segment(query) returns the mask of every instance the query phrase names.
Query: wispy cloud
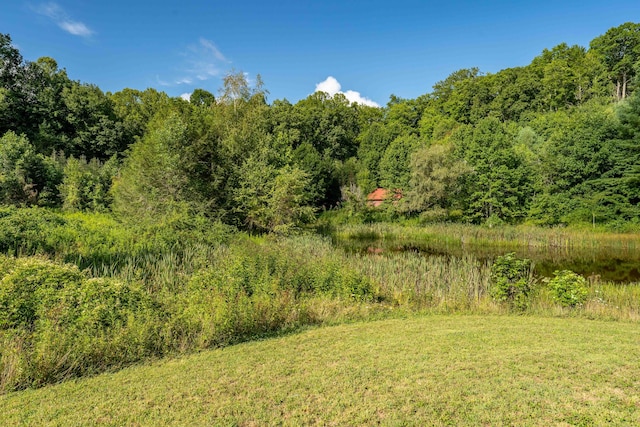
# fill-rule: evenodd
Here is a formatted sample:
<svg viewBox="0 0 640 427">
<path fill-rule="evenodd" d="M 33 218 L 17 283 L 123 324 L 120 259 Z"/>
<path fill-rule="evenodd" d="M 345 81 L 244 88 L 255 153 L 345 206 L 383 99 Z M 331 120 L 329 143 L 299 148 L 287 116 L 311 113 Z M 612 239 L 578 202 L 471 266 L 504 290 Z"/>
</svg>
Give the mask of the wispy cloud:
<svg viewBox="0 0 640 427">
<path fill-rule="evenodd" d="M 359 92 L 351 90 L 343 91 L 340 83 L 333 76 L 329 76 L 329 77 L 320 83 L 316 84 L 316 92 L 325 92 L 331 96 L 333 96 L 338 93 L 343 94 L 349 101 L 368 106 L 375 107 L 380 107 L 380 105 L 368 98 L 362 96 Z"/>
<path fill-rule="evenodd" d="M 223 75 L 225 68 L 231 63 L 222 53 L 213 42 L 201 37 L 198 42 L 188 46 L 183 54 L 184 58 L 179 77 L 172 80 L 174 85 L 190 85 L 197 81 L 206 81 Z"/>
<path fill-rule="evenodd" d="M 46 3 L 31 7 L 38 14 L 48 17 L 50 19 L 63 30 L 73 35 L 87 38 L 93 35 L 95 33 L 88 26 L 81 22 L 73 20 L 57 3 L 52 2 Z"/>
<path fill-rule="evenodd" d="M 214 55 L 214 57 L 220 61 L 224 62 L 228 62 L 228 61 L 225 57 L 212 42 L 204 38 L 200 38 L 199 42 L 201 46 L 212 54 Z"/>
<path fill-rule="evenodd" d="M 171 83 L 170 83 L 166 81 L 161 79 L 159 75 L 156 75 L 156 81 L 158 85 L 163 86 L 171 86 Z"/>
</svg>

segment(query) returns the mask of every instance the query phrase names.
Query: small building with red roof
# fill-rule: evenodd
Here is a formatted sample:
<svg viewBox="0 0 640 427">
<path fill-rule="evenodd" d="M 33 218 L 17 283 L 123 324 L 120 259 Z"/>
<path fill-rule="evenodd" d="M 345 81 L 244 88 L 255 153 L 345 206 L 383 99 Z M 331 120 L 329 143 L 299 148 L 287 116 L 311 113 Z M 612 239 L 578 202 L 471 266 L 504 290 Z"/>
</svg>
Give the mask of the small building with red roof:
<svg viewBox="0 0 640 427">
<path fill-rule="evenodd" d="M 367 195 L 367 205 L 373 207 L 378 207 L 382 205 L 384 201 L 388 200 L 392 197 L 395 201 L 402 198 L 402 194 L 401 190 L 395 189 L 392 194 L 389 190 L 382 188 L 378 188 Z"/>
</svg>

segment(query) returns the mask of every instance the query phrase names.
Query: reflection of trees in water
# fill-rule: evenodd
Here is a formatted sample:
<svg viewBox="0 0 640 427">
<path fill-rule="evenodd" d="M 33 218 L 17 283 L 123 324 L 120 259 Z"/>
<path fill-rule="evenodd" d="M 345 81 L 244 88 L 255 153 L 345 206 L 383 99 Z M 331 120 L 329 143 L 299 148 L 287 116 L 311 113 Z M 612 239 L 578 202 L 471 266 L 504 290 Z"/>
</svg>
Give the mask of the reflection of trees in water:
<svg viewBox="0 0 640 427">
<path fill-rule="evenodd" d="M 423 254 L 427 256 L 450 256 L 459 257 L 470 254 L 477 258 L 480 262 L 491 261 L 496 257 L 509 252 L 515 252 L 517 256 L 534 260 L 536 274 L 546 277 L 553 277 L 553 271 L 567 269 L 595 280 L 619 282 L 640 282 L 640 254 L 635 251 L 627 249 L 603 248 L 594 249 L 564 248 L 513 247 L 478 245 L 473 244 L 457 245 L 451 245 L 434 243 L 401 242 L 397 240 L 382 240 L 373 238 L 369 239 L 346 240 L 334 239 L 335 244 L 350 252 L 376 254 L 404 252 L 411 252 Z"/>
</svg>

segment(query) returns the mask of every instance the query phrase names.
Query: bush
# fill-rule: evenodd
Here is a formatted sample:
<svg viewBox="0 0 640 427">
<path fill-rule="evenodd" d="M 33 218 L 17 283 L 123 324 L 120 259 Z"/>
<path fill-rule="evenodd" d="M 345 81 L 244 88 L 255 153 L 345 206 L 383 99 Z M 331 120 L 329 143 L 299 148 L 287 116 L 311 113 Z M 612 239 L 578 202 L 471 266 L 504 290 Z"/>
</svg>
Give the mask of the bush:
<svg viewBox="0 0 640 427">
<path fill-rule="evenodd" d="M 52 310 L 64 293 L 62 288 L 71 288 L 79 286 L 84 277 L 77 267 L 70 265 L 57 265 L 49 261 L 38 258 L 25 258 L 14 260 L 5 258 L 1 261 L 2 267 L 0 282 L 0 329 L 19 328 L 33 331 L 36 321 L 46 316 L 48 311 Z"/>
<path fill-rule="evenodd" d="M 491 281 L 491 294 L 494 300 L 506 304 L 511 308 L 521 310 L 528 308 L 530 294 L 533 288 L 533 282 L 531 260 L 517 258 L 513 252 L 497 258 L 491 267 L 490 279 Z"/>
<path fill-rule="evenodd" d="M 585 278 L 569 270 L 554 271 L 554 278 L 547 283 L 552 291 L 554 300 L 555 300 L 565 307 L 574 307 L 582 304 L 586 301 L 588 293 L 587 283 Z"/>
<path fill-rule="evenodd" d="M 162 321 L 163 309 L 151 296 L 139 287 L 108 278 L 89 278 L 74 265 L 56 263 L 40 257 L 15 258 L 0 256 L 0 393 L 4 390 L 40 385 L 123 365 L 153 355 L 162 355 L 165 350 L 158 338 L 164 325 Z"/>
<path fill-rule="evenodd" d="M 279 292 L 286 292 L 297 298 L 310 295 L 359 300 L 369 300 L 375 297 L 372 284 L 367 277 L 350 269 L 346 264 L 326 253 L 311 257 L 305 245 L 317 245 L 325 242 L 303 238 L 283 240 L 272 238 L 256 242 L 247 240 L 241 243 L 222 256 L 215 265 L 194 275 L 190 283 L 191 289 L 209 289 L 230 296 L 242 292 L 249 296 L 256 294 L 274 295 Z"/>
<path fill-rule="evenodd" d="M 1 207 L 0 212 L 0 252 L 18 255 L 30 255 L 38 253 L 43 254 L 54 254 L 60 242 L 55 241 L 52 230 L 66 226 L 66 221 L 62 216 L 49 210 L 40 208 L 27 208 L 19 209 L 12 207 Z"/>
</svg>

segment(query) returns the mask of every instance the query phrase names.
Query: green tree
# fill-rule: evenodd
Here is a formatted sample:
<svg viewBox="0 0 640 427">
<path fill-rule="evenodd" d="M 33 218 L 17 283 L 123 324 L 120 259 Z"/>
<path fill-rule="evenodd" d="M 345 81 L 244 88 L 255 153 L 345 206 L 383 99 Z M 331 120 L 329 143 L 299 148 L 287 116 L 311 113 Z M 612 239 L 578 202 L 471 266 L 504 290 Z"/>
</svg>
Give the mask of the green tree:
<svg viewBox="0 0 640 427">
<path fill-rule="evenodd" d="M 127 145 L 122 124 L 115 114 L 112 101 L 96 85 L 79 84 L 75 83 L 62 91 L 62 96 L 66 109 L 66 120 L 71 131 L 61 137 L 61 145 L 55 148 L 63 150 L 66 154 L 91 158 L 105 159 L 123 151 Z"/>
<path fill-rule="evenodd" d="M 314 210 L 308 205 L 308 196 L 306 192 L 308 185 L 308 178 L 305 172 L 298 168 L 287 165 L 279 169 L 256 157 L 251 157 L 242 164 L 240 178 L 237 188 L 233 191 L 233 199 L 235 203 L 235 210 L 245 227 L 251 230 L 266 231 L 280 233 L 288 233 L 311 219 Z"/>
<path fill-rule="evenodd" d="M 186 143 L 186 126 L 182 119 L 176 114 L 172 114 L 151 131 L 141 140 L 132 145 L 129 155 L 124 161 L 121 171 L 114 181 L 113 188 L 113 211 L 123 218 L 135 222 L 158 221 L 176 215 L 181 215 L 189 211 L 193 207 L 190 203 L 187 190 L 188 176 L 179 166 L 181 160 L 179 154 L 173 147 Z"/>
<path fill-rule="evenodd" d="M 124 139 L 128 145 L 132 144 L 136 139 L 143 136 L 149 123 L 155 115 L 168 110 L 171 106 L 171 99 L 164 93 L 150 88 L 142 91 L 126 88 L 109 96 L 113 104 L 113 110 L 118 120 L 122 123 Z"/>
<path fill-rule="evenodd" d="M 524 67 L 518 67 L 502 70 L 494 75 L 489 75 L 485 77 L 491 93 L 495 94 L 489 101 L 488 111 L 481 116 L 482 110 L 478 110 L 473 116 L 475 122 L 489 115 L 496 117 L 504 121 L 518 121 L 528 113 L 540 111 L 541 107 L 540 92 L 542 88 L 541 80 L 543 76 L 542 71 L 535 68 L 534 61 L 531 65 Z"/>
<path fill-rule="evenodd" d="M 57 164 L 53 159 L 47 158 L 36 152 L 34 147 L 24 135 L 18 136 L 13 131 L 9 131 L 0 138 L 0 202 L 8 204 L 24 205 L 43 204 L 55 204 L 57 200 L 57 194 L 56 187 L 60 182 L 61 175 Z"/>
<path fill-rule="evenodd" d="M 111 207 L 112 196 L 110 191 L 113 178 L 116 176 L 118 169 L 118 162 L 115 156 L 103 163 L 96 159 L 91 159 L 88 163 L 84 157 L 77 159 L 72 157 L 67 160 L 63 173 L 63 180 L 59 187 L 60 194 L 62 199 L 63 209 L 70 211 L 87 210 L 100 211 L 104 211 Z"/>
<path fill-rule="evenodd" d="M 532 61 L 530 68 L 535 69 L 540 77 L 541 85 L 539 96 L 540 105 L 542 110 L 556 110 L 583 104 L 593 98 L 606 95 L 608 89 L 603 64 L 593 51 L 587 52 L 585 48 L 575 45 L 569 47 L 566 43 L 562 43 L 550 50 L 545 49 L 542 53 Z"/>
<path fill-rule="evenodd" d="M 23 135 L 32 140 L 36 134 L 38 121 L 38 101 L 39 89 L 42 83 L 40 69 L 32 63 L 25 62 L 18 49 L 13 46 L 10 35 L 0 33 L 0 136 L 10 130 Z"/>
<path fill-rule="evenodd" d="M 466 208 L 468 218 L 476 222 L 482 222 L 495 220 L 511 222 L 516 222 L 524 217 L 533 192 L 532 181 L 533 172 L 525 160 L 524 156 L 514 149 L 515 132 L 513 128 L 504 124 L 493 118 L 485 118 L 473 127 L 468 125 L 460 128 L 453 137 L 456 148 L 457 156 L 465 160 L 475 173 L 466 176 L 464 186 L 467 193 Z"/>
<path fill-rule="evenodd" d="M 382 187 L 389 189 L 394 189 L 405 190 L 409 188 L 409 183 L 411 174 L 410 165 L 410 160 L 413 153 L 420 145 L 420 139 L 415 135 L 404 135 L 398 137 L 391 142 L 385 151 L 380 161 L 379 165 L 380 183 Z"/>
<path fill-rule="evenodd" d="M 213 94 L 203 89 L 195 89 L 190 96 L 190 103 L 196 106 L 208 107 L 215 102 L 215 98 Z"/>
<path fill-rule="evenodd" d="M 463 189 L 461 183 L 461 178 L 473 172 L 472 168 L 464 161 L 454 157 L 452 144 L 435 144 L 428 147 L 418 149 L 411 157 L 411 171 L 410 190 L 407 195 L 409 202 L 409 208 L 413 211 L 420 212 L 429 210 L 446 209 L 451 208 L 456 202 Z"/>
<path fill-rule="evenodd" d="M 356 138 L 359 132 L 357 107 L 350 104 L 343 94 L 338 93 L 332 97 L 322 92 L 317 92 L 295 104 L 293 113 L 296 120 L 291 124 L 299 133 L 301 142 L 308 142 L 321 154 L 326 154 L 329 158 L 343 161 L 355 155 L 357 148 Z"/>
<path fill-rule="evenodd" d="M 357 157 L 360 163 L 360 169 L 358 172 L 358 185 L 367 193 L 373 190 L 381 185 L 380 172 L 380 162 L 387 148 L 392 141 L 400 135 L 401 131 L 401 127 L 395 123 L 387 124 L 378 122 L 372 124 L 365 130 L 358 135 L 358 139 L 359 145 L 357 153 Z"/>
<path fill-rule="evenodd" d="M 33 134 L 33 142 L 39 152 L 47 154 L 65 149 L 64 143 L 74 131 L 70 123 L 66 120 L 67 110 L 62 94 L 64 90 L 70 88 L 73 83 L 68 77 L 65 70 L 60 70 L 56 61 L 52 58 L 42 56 L 34 64 L 40 71 L 42 79 L 42 84 L 38 91 L 37 117 L 34 121 Z"/>
<path fill-rule="evenodd" d="M 592 40 L 589 46 L 605 65 L 610 78 L 615 85 L 615 97 L 617 101 L 626 98 L 630 91 L 630 85 L 636 73 L 636 67 L 640 58 L 640 24 L 628 22 L 617 27 L 611 28 L 604 34 Z"/>
<path fill-rule="evenodd" d="M 319 207 L 321 206 L 330 207 L 337 197 L 336 192 L 339 192 L 339 181 L 336 177 L 336 167 L 334 161 L 327 157 L 323 157 L 310 143 L 304 142 L 297 147 L 293 152 L 293 161 L 295 165 L 305 172 L 309 178 L 306 191 L 310 199 L 314 201 L 314 205 Z"/>
<path fill-rule="evenodd" d="M 620 177 L 620 185 L 622 190 L 627 196 L 630 203 L 638 208 L 640 205 L 640 93 L 634 92 L 627 102 L 621 105 L 617 110 L 617 114 L 621 124 L 621 132 L 622 140 L 615 144 L 618 149 L 615 158 L 615 168 L 620 171 L 615 175 Z"/>
</svg>

